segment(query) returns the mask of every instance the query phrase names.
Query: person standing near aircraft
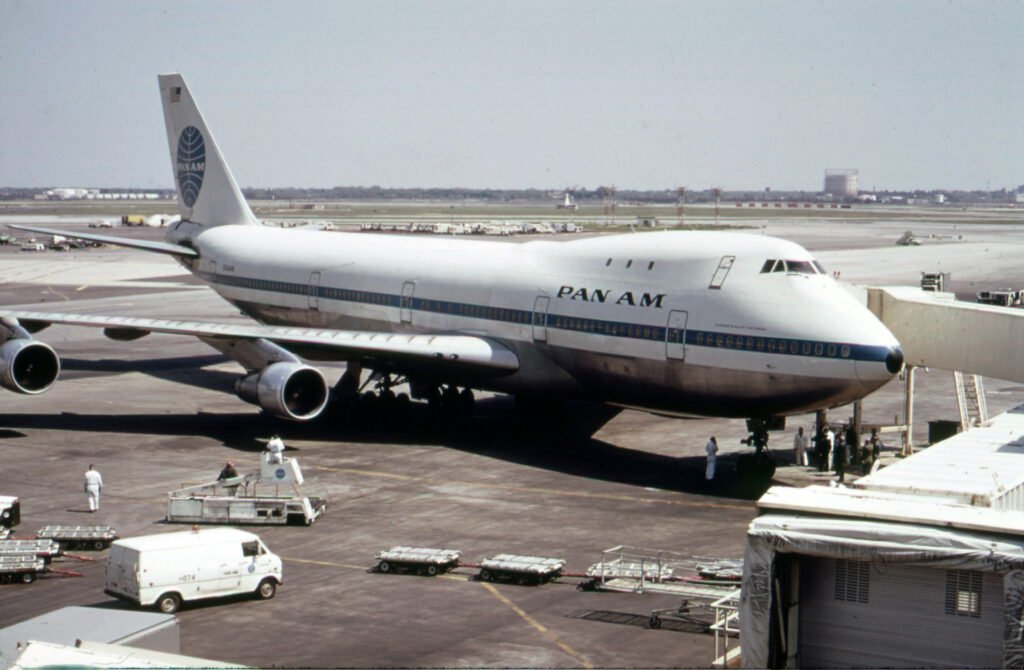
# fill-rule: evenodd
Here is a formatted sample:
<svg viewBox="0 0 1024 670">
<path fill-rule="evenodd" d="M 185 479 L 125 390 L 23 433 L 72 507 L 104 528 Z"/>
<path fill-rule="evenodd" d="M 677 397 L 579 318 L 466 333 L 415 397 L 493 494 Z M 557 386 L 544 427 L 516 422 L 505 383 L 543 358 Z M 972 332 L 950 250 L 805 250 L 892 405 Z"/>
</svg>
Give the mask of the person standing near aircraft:
<svg viewBox="0 0 1024 670">
<path fill-rule="evenodd" d="M 275 434 L 267 444 L 268 458 L 268 463 L 273 464 L 278 464 L 282 463 L 282 454 L 285 449 L 285 446 L 281 438 Z"/>
<path fill-rule="evenodd" d="M 237 478 L 239 475 L 232 462 L 227 461 L 218 476 L 217 481 L 223 481 L 229 479 Z"/>
<path fill-rule="evenodd" d="M 834 438 L 834 435 L 826 423 L 821 428 L 818 437 L 816 448 L 818 459 L 818 472 L 825 472 L 829 470 L 829 466 L 831 462 Z"/>
<path fill-rule="evenodd" d="M 706 471 L 705 478 L 707 482 L 713 481 L 715 474 L 717 455 L 719 448 L 715 437 L 712 435 L 706 445 Z"/>
<path fill-rule="evenodd" d="M 808 438 L 804 431 L 803 427 L 801 426 L 794 437 L 794 463 L 798 466 L 808 466 L 808 461 L 807 449 L 808 447 Z"/>
<path fill-rule="evenodd" d="M 90 464 L 84 476 L 84 489 L 87 494 L 90 514 L 99 510 L 100 494 L 103 484 L 102 478 L 99 472 L 95 470 L 94 465 Z"/>
</svg>

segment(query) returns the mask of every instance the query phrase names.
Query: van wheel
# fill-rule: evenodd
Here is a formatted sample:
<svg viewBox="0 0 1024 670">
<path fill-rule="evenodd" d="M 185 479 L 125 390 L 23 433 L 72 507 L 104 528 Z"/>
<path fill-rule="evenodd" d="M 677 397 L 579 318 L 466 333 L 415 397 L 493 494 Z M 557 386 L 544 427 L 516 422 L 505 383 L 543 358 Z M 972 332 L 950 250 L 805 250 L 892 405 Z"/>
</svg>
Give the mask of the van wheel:
<svg viewBox="0 0 1024 670">
<path fill-rule="evenodd" d="M 276 583 L 270 579 L 266 579 L 260 583 L 256 591 L 257 598 L 265 600 L 273 598 L 276 593 Z"/>
<path fill-rule="evenodd" d="M 28 584 L 34 582 L 36 578 L 35 574 L 30 572 L 26 572 L 21 574 L 20 578 L 23 583 Z"/>
<path fill-rule="evenodd" d="M 181 602 L 180 596 L 175 593 L 167 593 L 162 595 L 161 595 L 157 601 L 157 607 L 162 613 L 169 614 L 173 614 L 179 609 Z"/>
</svg>

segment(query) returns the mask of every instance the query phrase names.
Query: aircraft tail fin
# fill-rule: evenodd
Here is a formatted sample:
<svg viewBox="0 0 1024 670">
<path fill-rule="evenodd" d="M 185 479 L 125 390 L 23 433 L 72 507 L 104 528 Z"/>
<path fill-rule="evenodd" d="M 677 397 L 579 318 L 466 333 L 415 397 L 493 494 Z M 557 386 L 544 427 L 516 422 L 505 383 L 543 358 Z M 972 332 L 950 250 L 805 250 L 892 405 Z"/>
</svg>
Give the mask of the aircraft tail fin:
<svg viewBox="0 0 1024 670">
<path fill-rule="evenodd" d="M 235 224 L 257 224 L 258 222 L 241 193 L 183 78 L 179 73 L 158 75 L 171 160 L 178 194 L 181 219 L 208 226 Z"/>
</svg>

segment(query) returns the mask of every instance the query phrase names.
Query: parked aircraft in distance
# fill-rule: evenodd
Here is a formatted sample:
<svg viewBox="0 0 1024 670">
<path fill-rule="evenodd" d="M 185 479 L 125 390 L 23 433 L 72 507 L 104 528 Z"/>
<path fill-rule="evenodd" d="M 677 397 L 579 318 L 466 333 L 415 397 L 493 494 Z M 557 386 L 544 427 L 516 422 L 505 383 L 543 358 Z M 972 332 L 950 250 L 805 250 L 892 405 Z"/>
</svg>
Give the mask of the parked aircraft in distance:
<svg viewBox="0 0 1024 670">
<path fill-rule="evenodd" d="M 129 240 L 104 234 L 82 233 L 76 237 L 171 255 L 225 299 L 255 320 L 252 325 L 0 310 L 0 386 L 32 395 L 46 391 L 58 377 L 61 362 L 52 348 L 32 335 L 51 324 L 102 327 L 111 339 L 126 340 L 157 333 L 195 336 L 241 364 L 245 371 L 236 384 L 237 395 L 275 416 L 300 421 L 318 417 L 332 395 L 323 374 L 309 361 L 347 361 L 347 369 L 332 393 L 341 400 L 357 395 L 368 373 L 381 399 L 398 402 L 391 387 L 407 380 L 413 397 L 444 406 L 471 407 L 474 388 L 531 397 L 581 397 L 664 414 L 765 419 L 842 405 L 860 399 L 889 381 L 902 367 L 903 356 L 896 338 L 864 307 L 839 286 L 806 249 L 789 241 L 760 235 L 719 232 L 667 232 L 597 236 L 569 241 L 500 242 L 289 230 L 261 225 L 247 205 L 181 75 L 169 74 L 158 77 L 181 218 L 168 228 L 164 242 Z M 49 234 L 71 234 L 33 226 L 11 226 Z"/>
</svg>

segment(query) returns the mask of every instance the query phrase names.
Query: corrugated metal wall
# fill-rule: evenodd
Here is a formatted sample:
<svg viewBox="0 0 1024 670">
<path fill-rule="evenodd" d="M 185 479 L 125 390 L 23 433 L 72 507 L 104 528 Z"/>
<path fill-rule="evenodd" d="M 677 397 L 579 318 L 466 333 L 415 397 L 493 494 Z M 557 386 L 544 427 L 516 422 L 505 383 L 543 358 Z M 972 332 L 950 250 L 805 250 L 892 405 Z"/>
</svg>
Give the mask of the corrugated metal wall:
<svg viewBox="0 0 1024 670">
<path fill-rule="evenodd" d="M 997 668 L 1003 665 L 1004 596 L 1002 575 L 991 572 L 981 573 L 981 601 L 977 617 L 947 614 L 947 570 L 871 563 L 868 569 L 850 562 L 838 571 L 836 559 L 802 558 L 800 562 L 800 579 L 798 668 L 840 668 L 863 667 L 917 668 L 922 667 Z"/>
</svg>

